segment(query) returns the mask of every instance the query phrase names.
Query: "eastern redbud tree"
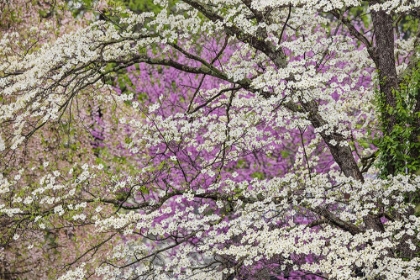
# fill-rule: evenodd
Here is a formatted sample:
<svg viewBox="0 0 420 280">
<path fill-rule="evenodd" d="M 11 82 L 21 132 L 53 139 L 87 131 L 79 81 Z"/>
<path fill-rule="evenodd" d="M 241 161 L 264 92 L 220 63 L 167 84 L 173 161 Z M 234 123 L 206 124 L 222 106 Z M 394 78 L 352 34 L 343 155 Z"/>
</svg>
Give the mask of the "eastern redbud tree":
<svg viewBox="0 0 420 280">
<path fill-rule="evenodd" d="M 91 119 L 87 130 L 93 140 L 84 148 L 94 150 L 93 159 L 80 156 L 70 166 L 28 165 L 1 172 L 0 216 L 10 222 L 8 228 L 12 240 L 28 243 L 28 250 L 40 245 L 28 238 L 28 232 L 45 232 L 67 228 L 87 228 L 98 237 L 73 248 L 56 246 L 58 251 L 74 250 L 73 258 L 60 268 L 61 279 L 288 279 L 414 279 L 419 277 L 420 218 L 416 209 L 420 185 L 418 171 L 420 107 L 418 45 L 419 3 L 411 1 L 156 1 L 154 12 L 135 13 L 119 8 L 107 7 L 105 19 L 76 30 L 35 51 L 18 57 L 8 56 L 1 65 L 0 149 L 5 159 L 12 158 L 47 127 L 72 126 L 64 117 L 78 112 L 77 117 Z M 78 111 L 78 100 L 91 100 L 87 109 Z M 118 128 L 110 129 L 112 122 L 118 123 Z M 101 250 L 111 243 L 113 250 Z M 71 234 L 83 236 L 83 230 Z"/>
</svg>

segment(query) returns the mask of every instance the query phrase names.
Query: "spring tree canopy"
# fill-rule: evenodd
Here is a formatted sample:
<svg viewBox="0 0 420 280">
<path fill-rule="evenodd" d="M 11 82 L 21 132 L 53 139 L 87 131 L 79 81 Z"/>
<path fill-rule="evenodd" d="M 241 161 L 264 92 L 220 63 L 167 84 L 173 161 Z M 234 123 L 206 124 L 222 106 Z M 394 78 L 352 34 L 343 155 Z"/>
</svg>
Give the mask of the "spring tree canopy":
<svg viewBox="0 0 420 280">
<path fill-rule="evenodd" d="M 420 106 L 419 91 L 418 32 L 420 1 L 180 1 L 155 1 L 153 12 L 136 13 L 101 2 L 103 18 L 40 46 L 36 51 L 17 53 L 7 47 L 14 38 L 9 36 L 2 39 L 0 74 L 0 150 L 5 161 L 30 154 L 33 138 L 48 146 L 45 135 L 55 128 L 64 146 L 80 154 L 56 160 L 46 148 L 14 169 L 3 163 L 0 178 L 0 213 L 7 226 L 4 241 L 25 243 L 25 254 L 43 246 L 42 239 L 28 239 L 31 233 L 67 233 L 53 241 L 68 244 L 64 239 L 75 239 L 76 248 L 57 273 L 64 279 L 102 278 L 107 279 L 280 279 L 293 275 L 323 279 L 419 279 L 419 242 L 420 219 L 416 210 L 420 186 L 419 167 Z M 80 142 L 83 126 L 93 140 Z M 83 242 L 86 232 L 95 237 Z M 55 250 L 70 250 L 64 244 Z"/>
</svg>

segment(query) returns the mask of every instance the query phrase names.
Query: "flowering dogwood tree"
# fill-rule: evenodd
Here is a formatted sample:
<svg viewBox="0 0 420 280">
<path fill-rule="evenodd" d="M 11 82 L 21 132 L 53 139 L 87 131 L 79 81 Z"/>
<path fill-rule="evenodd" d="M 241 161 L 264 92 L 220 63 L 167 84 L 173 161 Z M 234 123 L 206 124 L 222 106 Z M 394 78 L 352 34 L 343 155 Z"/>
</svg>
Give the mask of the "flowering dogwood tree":
<svg viewBox="0 0 420 280">
<path fill-rule="evenodd" d="M 97 125 L 92 121 L 99 103 L 85 96 L 76 101 L 85 105 L 64 112 L 61 123 L 45 124 L 42 130 L 28 138 L 24 146 L 14 150 L 2 153 L 0 164 L 2 186 L 1 199 L 1 204 L 20 201 L 27 205 L 33 210 L 39 204 L 31 198 L 21 201 L 23 193 L 13 196 L 20 192 L 31 192 L 34 180 L 51 180 L 46 174 L 59 169 L 62 174 L 75 167 L 75 162 L 82 157 L 90 164 L 95 164 L 94 151 L 91 146 L 92 139 L 90 130 Z M 33 227 L 34 217 L 21 219 L 16 216 L 2 214 L 0 218 L 0 279 L 34 279 L 57 278 L 64 265 L 75 259 L 77 252 L 84 249 L 86 243 L 93 243 L 91 235 L 94 231 L 90 231 L 88 227 L 83 227 L 83 231 L 75 224 L 64 223 L 62 219 L 52 219 L 49 226 Z M 2 65 L 7 65 L 10 61 L 22 59 L 25 55 L 36 52 L 42 45 L 54 42 L 60 34 L 68 33 L 86 25 L 92 15 L 86 14 L 76 20 L 66 8 L 65 3 L 58 1 L 51 3 L 47 1 L 39 1 L 35 3 L 27 3 L 27 1 L 14 0 L 0 3 L 1 17 L 0 33 L 2 48 L 0 58 Z M 19 184 L 9 184 L 5 178 L 20 179 Z M 111 108 L 105 110 L 111 118 Z M 9 73 L 0 72 L 2 78 Z M 64 246 L 68 250 L 59 250 Z M 2 94 L 1 102 L 5 101 Z M 108 122 L 110 128 L 112 122 Z M 76 114 L 77 118 L 71 116 Z"/>
<path fill-rule="evenodd" d="M 74 258 L 63 267 L 61 279 L 103 278 L 108 279 L 283 279 L 289 276 L 312 279 L 419 279 L 419 241 L 420 219 L 416 214 L 420 179 L 416 174 L 418 169 L 420 102 L 419 98 L 418 21 L 420 4 L 415 1 L 199 1 L 180 1 L 156 1 L 156 12 L 135 13 L 119 8 L 107 10 L 107 21 L 97 21 L 23 56 L 7 56 L 1 66 L 0 149 L 6 159 L 25 148 L 25 144 L 48 127 L 63 125 L 63 114 L 71 112 L 77 100 L 91 99 L 92 134 L 96 160 L 79 156 L 69 168 L 45 163 L 5 172 L 0 176 L 0 214 L 11 221 L 12 238 L 25 243 L 28 230 L 39 231 L 70 227 L 86 227 L 95 231 L 98 237 L 75 249 Z M 114 120 L 101 108 L 120 108 Z M 122 74 L 124 78 L 116 89 L 108 84 Z M 121 130 L 109 131 L 111 121 L 119 122 Z M 119 163 L 109 161 L 108 153 L 119 156 Z M 107 244 L 115 245 L 112 251 L 100 251 Z M 27 183 L 32 173 L 38 177 Z"/>
</svg>

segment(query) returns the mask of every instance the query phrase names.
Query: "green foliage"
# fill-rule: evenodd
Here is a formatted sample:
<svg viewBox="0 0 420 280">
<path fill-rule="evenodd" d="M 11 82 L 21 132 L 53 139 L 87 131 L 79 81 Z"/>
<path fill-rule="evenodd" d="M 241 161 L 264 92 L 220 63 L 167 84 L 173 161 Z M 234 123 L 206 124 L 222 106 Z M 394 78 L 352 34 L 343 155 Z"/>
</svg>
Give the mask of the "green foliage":
<svg viewBox="0 0 420 280">
<path fill-rule="evenodd" d="M 137 13 L 146 12 L 153 12 L 158 13 L 162 8 L 153 3 L 153 0 L 108 0 L 108 5 L 115 8 L 118 7 L 124 7 L 132 11 Z M 97 0 L 67 0 L 68 6 L 70 10 L 75 17 L 79 16 L 87 11 L 92 11 L 95 4 L 96 4 Z M 107 15 L 105 11 L 105 16 L 109 16 L 109 14 Z"/>
<path fill-rule="evenodd" d="M 264 173 L 260 172 L 255 172 L 251 174 L 251 177 L 256 179 L 263 180 L 265 177 Z"/>
<path fill-rule="evenodd" d="M 404 15 L 406 16 L 401 16 L 398 20 L 397 18 L 397 23 L 399 27 L 398 30 L 399 34 L 400 32 L 402 33 L 404 38 L 408 38 L 409 37 L 413 35 L 411 34 L 416 34 L 418 28 L 419 20 L 417 17 L 415 17 L 408 15 Z"/>
<path fill-rule="evenodd" d="M 282 150 L 281 153 L 281 157 L 284 158 L 284 159 L 289 157 L 290 155 L 290 151 L 284 150 Z"/>
<path fill-rule="evenodd" d="M 370 13 L 368 13 L 368 7 L 369 6 L 366 5 L 362 6 L 352 7 L 349 12 L 349 13 L 352 17 L 356 19 L 360 19 L 363 24 L 363 26 L 368 29 L 372 22 L 371 20 Z"/>
<path fill-rule="evenodd" d="M 246 160 L 244 159 L 239 159 L 237 162 L 237 168 L 245 168 L 247 164 Z"/>
<path fill-rule="evenodd" d="M 151 12 L 149 11 L 154 12 L 156 13 L 160 11 L 160 8 L 152 2 L 154 1 L 152 0 L 121 0 L 121 1 L 126 7 L 132 11 L 137 12 L 142 12 L 146 11 Z"/>
<path fill-rule="evenodd" d="M 419 156 L 420 144 L 420 126 L 420 111 L 418 111 L 420 106 L 416 105 L 420 98 L 420 64 L 418 61 L 414 68 L 405 75 L 399 89 L 393 93 L 396 101 L 395 108 L 386 103 L 384 95 L 380 93 L 377 94 L 377 106 L 380 114 L 383 134 L 383 136 L 375 142 L 380 151 L 380 159 L 379 166 L 382 171 L 381 175 L 385 177 L 389 175 L 404 174 L 408 173 L 417 175 L 420 171 L 420 160 Z M 395 123 L 392 127 L 391 131 L 386 131 L 389 124 L 388 116 L 395 116 Z M 395 174 L 388 174 L 387 166 L 391 165 L 394 167 Z"/>
</svg>

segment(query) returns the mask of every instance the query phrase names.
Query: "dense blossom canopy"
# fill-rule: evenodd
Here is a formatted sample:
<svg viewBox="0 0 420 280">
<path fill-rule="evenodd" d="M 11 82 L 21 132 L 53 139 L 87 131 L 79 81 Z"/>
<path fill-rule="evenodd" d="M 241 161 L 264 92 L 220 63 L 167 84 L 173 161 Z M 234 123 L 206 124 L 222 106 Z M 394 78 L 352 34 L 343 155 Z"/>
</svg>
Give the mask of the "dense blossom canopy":
<svg viewBox="0 0 420 280">
<path fill-rule="evenodd" d="M 56 38 L 44 30 L 34 48 L 20 32 L 5 31 L 0 43 L 0 151 L 3 161 L 0 166 L 0 189 L 1 259 L 11 267 L 6 274 L 27 277 L 70 279 L 280 279 L 419 279 L 420 228 L 419 205 L 420 74 L 418 49 L 420 1 L 295 1 L 207 0 L 155 1 L 152 12 L 133 12 L 111 2 L 97 1 L 97 14 L 87 14 L 89 21 L 77 23 L 72 19 L 61 18 L 63 27 Z M 25 266 L 11 266 L 18 253 Z"/>
</svg>

